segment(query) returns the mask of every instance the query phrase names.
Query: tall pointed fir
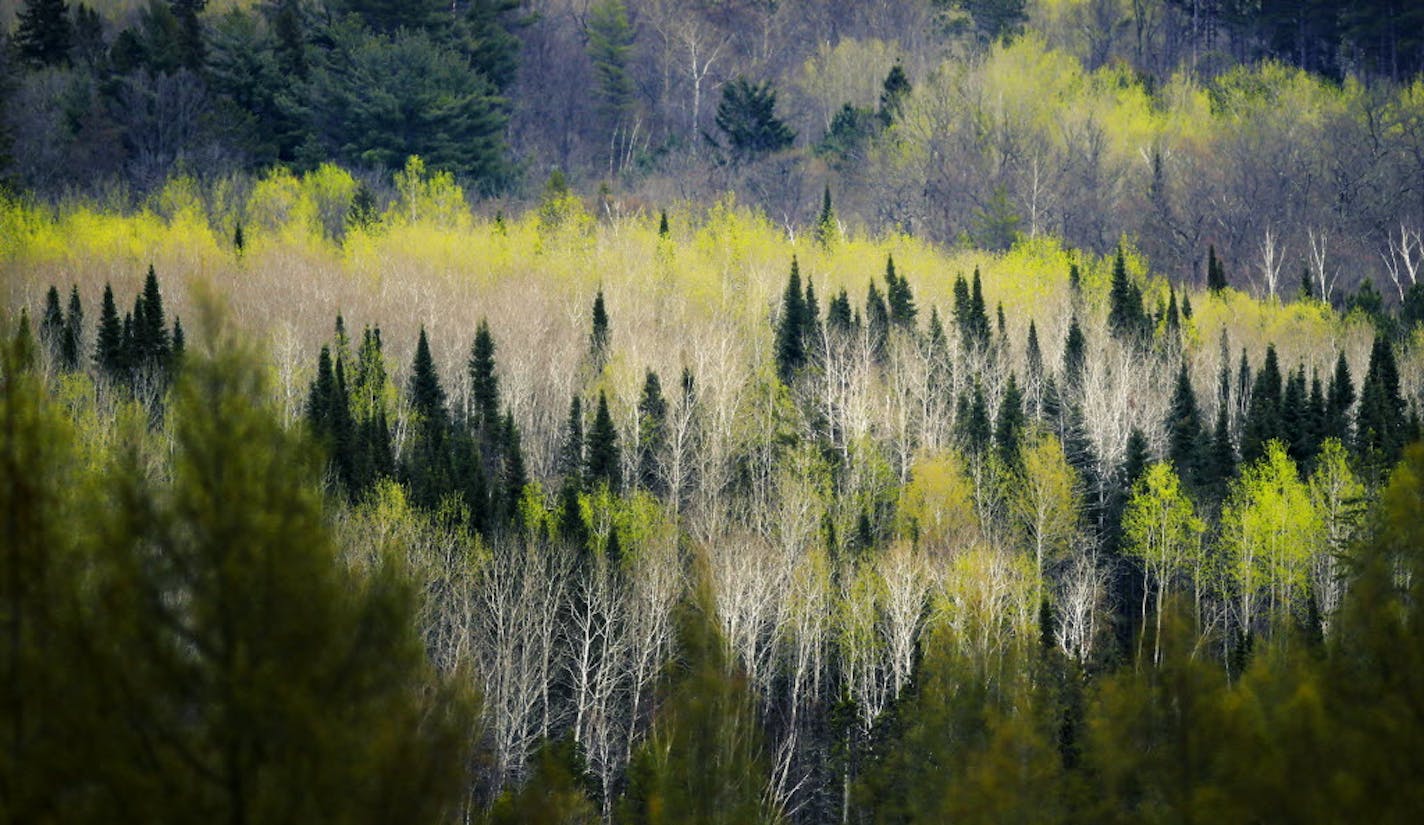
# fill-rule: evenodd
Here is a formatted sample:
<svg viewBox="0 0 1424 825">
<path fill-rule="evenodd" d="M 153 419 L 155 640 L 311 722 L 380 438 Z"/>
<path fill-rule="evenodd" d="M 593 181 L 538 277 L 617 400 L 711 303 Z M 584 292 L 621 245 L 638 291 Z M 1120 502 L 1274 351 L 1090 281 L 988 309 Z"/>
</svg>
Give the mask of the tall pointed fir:
<svg viewBox="0 0 1424 825">
<path fill-rule="evenodd" d="M 603 290 L 598 288 L 592 310 L 590 341 L 590 353 L 596 369 L 601 370 L 606 361 L 610 342 L 610 323 L 605 304 Z"/>
<path fill-rule="evenodd" d="M 96 339 L 94 361 L 100 375 L 112 382 L 121 383 L 126 379 L 125 343 L 122 324 L 118 314 L 111 285 L 106 283 L 104 289 Z"/>
<path fill-rule="evenodd" d="M 571 400 L 568 418 L 560 447 L 558 470 L 562 477 L 560 492 L 560 529 L 565 538 L 576 547 L 585 547 L 587 540 L 587 532 L 582 516 L 579 497 L 583 490 L 584 442 L 582 400 L 575 394 Z"/>
<path fill-rule="evenodd" d="M 1086 340 L 1075 314 L 1071 319 L 1064 346 L 1062 371 L 1064 389 L 1072 396 L 1080 389 L 1086 367 Z"/>
<path fill-rule="evenodd" d="M 837 238 L 838 231 L 829 184 L 825 185 L 821 209 L 817 219 L 814 232 L 817 243 L 824 247 L 828 246 Z"/>
<path fill-rule="evenodd" d="M 955 429 L 962 448 L 969 456 L 982 457 L 990 445 L 993 435 L 993 426 L 990 420 L 987 403 L 979 376 L 975 376 L 971 389 L 960 395 L 956 407 Z"/>
<path fill-rule="evenodd" d="M 72 286 L 68 304 L 68 311 L 60 344 L 60 357 L 63 368 L 70 371 L 79 370 L 81 355 L 84 351 L 84 313 L 77 285 Z"/>
<path fill-rule="evenodd" d="M 661 466 L 666 439 L 665 432 L 667 405 L 662 393 L 659 378 L 653 370 L 647 370 L 643 388 L 638 405 L 638 484 L 643 489 L 660 496 L 666 492 Z"/>
<path fill-rule="evenodd" d="M 1119 246 L 1114 261 L 1109 299 L 1110 303 L 1108 319 L 1109 329 L 1115 337 L 1123 341 L 1133 343 L 1141 343 L 1145 335 L 1147 320 L 1142 304 L 1142 295 L 1140 290 L 1130 277 L 1126 270 L 1124 250 Z"/>
<path fill-rule="evenodd" d="M 45 305 L 40 324 L 40 341 L 51 360 L 58 361 L 60 356 L 59 351 L 65 325 L 65 321 L 58 290 L 55 286 L 51 285 L 46 294 Z"/>
<path fill-rule="evenodd" d="M 529 482 L 523 455 L 520 434 L 511 411 L 507 410 L 500 427 L 500 489 L 498 493 L 499 498 L 497 503 L 500 514 L 506 523 L 513 522 L 518 516 L 520 503 L 523 498 L 525 488 Z"/>
<path fill-rule="evenodd" d="M 1209 245 L 1207 268 L 1207 289 L 1213 293 L 1218 293 L 1228 286 L 1223 266 L 1215 251 L 1214 245 Z"/>
<path fill-rule="evenodd" d="M 1168 438 L 1168 456 L 1177 470 L 1179 477 L 1190 485 L 1195 484 L 1199 480 L 1200 456 L 1200 447 L 1202 439 L 1201 423 L 1195 395 L 1184 359 L 1180 366 L 1166 423 Z"/>
<path fill-rule="evenodd" d="M 486 319 L 480 319 L 467 365 L 470 381 L 470 410 L 471 426 L 481 439 L 482 447 L 494 443 L 500 438 L 503 424 L 500 414 L 500 396 L 495 357 L 496 347 Z"/>
<path fill-rule="evenodd" d="M 25 0 L 24 8 L 18 11 L 13 45 L 20 60 L 34 68 L 69 64 L 73 35 L 68 6 L 65 0 Z"/>
<path fill-rule="evenodd" d="M 1005 468 L 1016 470 L 1021 466 L 1021 444 L 1025 425 L 1022 398 L 1015 375 L 1011 372 L 1002 396 L 996 418 L 994 433 L 994 444 L 1000 460 Z"/>
<path fill-rule="evenodd" d="M 1281 414 L 1282 398 L 1282 378 L 1274 345 L 1268 345 L 1262 366 L 1253 383 L 1241 437 L 1241 459 L 1243 463 L 1249 463 L 1265 455 L 1267 441 L 1284 438 Z"/>
<path fill-rule="evenodd" d="M 1351 432 L 1350 421 L 1350 411 L 1356 400 L 1355 389 L 1347 360 L 1343 351 L 1338 354 L 1334 370 L 1329 383 L 1326 400 L 1325 437 L 1338 439 L 1343 443 L 1349 441 Z"/>
<path fill-rule="evenodd" d="M 865 312 L 866 326 L 873 352 L 876 358 L 880 359 L 884 357 L 889 331 L 889 309 L 881 293 L 873 279 L 868 286 Z"/>
<path fill-rule="evenodd" d="M 1382 472 L 1398 460 L 1403 448 L 1407 431 L 1406 406 L 1400 394 L 1399 376 L 1392 343 L 1386 336 L 1377 336 L 1373 345 L 1368 369 L 1361 386 L 1355 438 L 1356 453 L 1370 468 Z"/>
<path fill-rule="evenodd" d="M 587 435 L 585 467 L 585 484 L 590 485 L 606 484 L 612 492 L 618 493 L 622 487 L 621 460 L 617 432 L 608 407 L 606 393 L 600 391 L 598 405 L 593 424 Z"/>
<path fill-rule="evenodd" d="M 412 365 L 408 396 L 415 416 L 412 442 L 403 455 L 403 476 L 410 489 L 412 501 L 422 506 L 434 508 L 441 498 L 455 489 L 455 475 L 451 452 L 448 412 L 445 393 L 439 382 L 425 330 L 422 325 Z M 470 506 L 479 506 L 473 500 Z"/>
<path fill-rule="evenodd" d="M 887 300 L 890 320 L 894 325 L 912 332 L 915 327 L 917 311 L 912 292 L 907 280 L 897 274 L 892 256 L 887 256 L 885 279 L 887 286 Z"/>
<path fill-rule="evenodd" d="M 778 375 L 783 383 L 789 386 L 793 381 L 797 373 L 805 364 L 806 357 L 804 331 L 807 323 L 805 302 L 797 258 L 793 256 L 790 273 L 783 297 L 777 322 L 774 354 Z"/>
</svg>

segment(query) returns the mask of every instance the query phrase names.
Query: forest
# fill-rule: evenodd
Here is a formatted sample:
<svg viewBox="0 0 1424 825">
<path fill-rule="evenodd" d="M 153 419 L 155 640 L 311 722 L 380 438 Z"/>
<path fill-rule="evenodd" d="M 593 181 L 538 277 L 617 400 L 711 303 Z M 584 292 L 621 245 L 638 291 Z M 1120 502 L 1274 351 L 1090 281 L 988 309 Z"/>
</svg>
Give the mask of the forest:
<svg viewBox="0 0 1424 825">
<path fill-rule="evenodd" d="M 1415 822 L 1424 810 L 1424 444 L 1424 285 L 1424 57 L 1413 3 L 915 0 L 838 4 L 797 0 L 98 2 L 24 0 L 4 47 L 0 264 L 0 810 L 4 821 L 751 823 L 1338 821 Z"/>
</svg>

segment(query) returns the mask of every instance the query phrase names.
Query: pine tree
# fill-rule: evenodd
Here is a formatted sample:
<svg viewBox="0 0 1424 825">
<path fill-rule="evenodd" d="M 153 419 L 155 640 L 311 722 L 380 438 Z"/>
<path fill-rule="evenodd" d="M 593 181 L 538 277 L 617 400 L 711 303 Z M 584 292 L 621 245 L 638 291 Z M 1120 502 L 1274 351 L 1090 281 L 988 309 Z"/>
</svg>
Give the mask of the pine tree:
<svg viewBox="0 0 1424 825">
<path fill-rule="evenodd" d="M 601 369 L 607 358 L 607 351 L 610 341 L 610 332 L 609 317 L 607 313 L 602 289 L 598 288 L 592 310 L 592 321 L 590 339 L 590 351 L 596 368 Z"/>
<path fill-rule="evenodd" d="M 99 373 L 114 383 L 126 380 L 126 371 L 123 328 L 117 311 L 111 286 L 106 282 L 101 305 L 101 312 L 96 339 L 94 362 Z"/>
<path fill-rule="evenodd" d="M 819 304 L 812 281 L 808 277 L 806 285 L 802 316 L 803 320 L 802 337 L 808 360 L 817 349 L 821 340 L 823 329 L 820 322 L 820 313 Z"/>
<path fill-rule="evenodd" d="M 778 375 L 784 384 L 790 385 L 798 372 L 805 364 L 806 358 L 804 332 L 807 324 L 806 309 L 797 260 L 793 255 L 791 270 L 783 296 L 781 309 L 777 322 L 775 348 L 775 358 Z"/>
<path fill-rule="evenodd" d="M 1198 469 L 1200 465 L 1199 447 L 1202 437 L 1200 416 L 1185 360 L 1183 360 L 1179 370 L 1172 400 L 1166 423 L 1168 438 L 1168 457 L 1176 468 L 1181 478 L 1190 485 L 1198 479 Z"/>
<path fill-rule="evenodd" d="M 33 67 L 68 65 L 73 36 L 67 3 L 63 0 L 26 0 L 24 8 L 18 11 L 14 45 L 21 60 Z"/>
<path fill-rule="evenodd" d="M 1268 345 L 1262 367 L 1253 384 L 1241 438 L 1241 461 L 1248 464 L 1265 455 L 1266 444 L 1273 439 L 1283 439 L 1284 435 L 1282 420 L 1282 378 L 1274 346 Z"/>
<path fill-rule="evenodd" d="M 1175 341 L 1180 333 L 1181 323 L 1175 289 L 1169 286 L 1169 299 L 1165 314 L 1165 325 L 1168 335 L 1169 341 Z"/>
<path fill-rule="evenodd" d="M 133 364 L 135 368 L 158 371 L 167 370 L 170 351 L 170 344 L 161 295 L 154 268 L 150 264 L 143 289 L 136 303 L 134 315 L 135 325 L 133 332 Z"/>
<path fill-rule="evenodd" d="M 181 320 L 175 315 L 171 339 L 171 362 L 175 369 L 180 365 L 185 353 L 186 347 L 185 333 L 181 324 Z"/>
<path fill-rule="evenodd" d="M 1207 268 L 1207 289 L 1214 293 L 1218 293 L 1228 287 L 1223 265 L 1215 252 L 1214 245 L 1209 245 Z"/>
<path fill-rule="evenodd" d="M 740 75 L 724 86 L 714 121 L 724 134 L 735 157 L 739 160 L 750 160 L 764 154 L 788 148 L 794 143 L 795 133 L 775 115 L 776 93 L 769 82 L 757 84 Z"/>
<path fill-rule="evenodd" d="M 1151 458 L 1149 447 L 1145 434 L 1138 427 L 1133 427 L 1130 431 L 1125 450 L 1125 455 L 1119 473 L 1119 484 L 1121 489 L 1129 492 L 1142 476 L 1150 464 Z"/>
<path fill-rule="evenodd" d="M 420 330 L 410 380 L 410 397 L 413 409 L 423 420 L 444 427 L 448 419 L 448 413 L 445 405 L 446 397 L 437 375 L 423 324 Z"/>
<path fill-rule="evenodd" d="M 68 304 L 68 312 L 65 322 L 65 327 L 61 338 L 60 355 L 61 365 L 65 370 L 74 371 L 79 369 L 81 354 L 84 350 L 84 314 L 77 286 L 72 286 Z"/>
<path fill-rule="evenodd" d="M 600 391 L 596 416 L 587 437 L 585 482 L 589 485 L 606 484 L 613 493 L 621 490 L 621 460 L 616 429 L 612 420 L 605 393 Z"/>
<path fill-rule="evenodd" d="M 828 246 L 837 236 L 837 224 L 832 202 L 832 197 L 827 183 L 824 190 L 822 205 L 816 223 L 814 233 L 817 243 L 823 246 Z"/>
<path fill-rule="evenodd" d="M 422 325 L 412 365 L 408 396 L 416 416 L 412 443 L 404 452 L 403 478 L 409 486 L 413 503 L 433 509 L 442 498 L 456 488 L 457 475 L 463 475 L 470 487 L 470 469 L 457 473 L 444 391 L 439 382 L 425 331 Z M 469 503 L 475 509 L 481 504 L 481 497 L 471 496 Z"/>
<path fill-rule="evenodd" d="M 638 425 L 639 429 L 638 452 L 638 483 L 641 488 L 658 495 L 664 494 L 666 490 L 660 469 L 660 465 L 665 445 L 665 425 L 668 405 L 663 397 L 657 373 L 648 369 L 638 405 Z"/>
<path fill-rule="evenodd" d="M 911 85 L 901 63 L 897 60 L 888 73 L 882 85 L 877 112 L 877 116 L 884 127 L 889 127 L 899 119 L 903 102 L 911 90 Z"/>
<path fill-rule="evenodd" d="M 1216 422 L 1212 432 L 1209 453 L 1203 469 L 1199 476 L 1201 489 L 1220 498 L 1225 482 L 1234 475 L 1236 467 L 1236 459 L 1231 437 L 1228 406 L 1223 403 L 1218 406 Z"/>
<path fill-rule="evenodd" d="M 887 286 L 887 298 L 890 321 L 899 328 L 914 331 L 917 310 L 911 290 L 907 280 L 897 275 L 892 257 L 887 257 L 885 278 Z"/>
<path fill-rule="evenodd" d="M 199 15 L 206 6 L 207 0 L 169 0 L 173 15 L 178 24 L 178 35 L 177 44 L 180 63 L 183 67 L 194 73 L 200 73 L 205 66 L 207 54 L 202 25 Z"/>
<path fill-rule="evenodd" d="M 1019 468 L 1022 460 L 1020 448 L 1025 424 L 1022 399 L 1015 375 L 1011 372 L 997 411 L 994 433 L 994 443 L 1000 459 L 1006 468 Z"/>
<path fill-rule="evenodd" d="M 634 32 L 629 20 L 628 10 L 622 0 L 597 0 L 587 11 L 587 50 L 593 69 L 598 113 L 605 128 L 611 132 L 619 128 L 634 110 L 635 80 L 629 66 L 634 40 Z"/>
</svg>

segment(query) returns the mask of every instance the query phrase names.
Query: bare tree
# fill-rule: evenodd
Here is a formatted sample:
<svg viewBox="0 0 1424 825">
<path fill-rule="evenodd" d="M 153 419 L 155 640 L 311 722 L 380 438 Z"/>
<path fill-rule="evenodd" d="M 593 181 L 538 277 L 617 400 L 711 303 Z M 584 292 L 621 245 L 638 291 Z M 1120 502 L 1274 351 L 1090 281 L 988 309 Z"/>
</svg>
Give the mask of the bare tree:
<svg viewBox="0 0 1424 825">
<path fill-rule="evenodd" d="M 1386 270 L 1396 287 L 1401 303 L 1409 288 L 1415 285 L 1421 268 L 1424 264 L 1424 237 L 1419 229 L 1412 229 L 1401 222 L 1397 236 L 1392 230 L 1387 239 L 1387 251 L 1381 254 Z"/>
</svg>

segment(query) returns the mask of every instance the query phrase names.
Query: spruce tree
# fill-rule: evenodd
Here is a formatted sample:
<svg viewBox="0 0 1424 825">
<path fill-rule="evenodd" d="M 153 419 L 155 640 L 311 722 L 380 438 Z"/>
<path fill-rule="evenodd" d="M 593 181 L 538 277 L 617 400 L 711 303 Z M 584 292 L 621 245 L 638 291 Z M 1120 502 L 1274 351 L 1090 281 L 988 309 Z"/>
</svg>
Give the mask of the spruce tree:
<svg viewBox="0 0 1424 825">
<path fill-rule="evenodd" d="M 1303 364 L 1287 377 L 1282 401 L 1281 412 L 1282 439 L 1286 446 L 1289 457 L 1299 466 L 1304 466 L 1307 461 L 1313 457 L 1308 388 Z"/>
<path fill-rule="evenodd" d="M 892 257 L 887 257 L 886 275 L 888 309 L 891 322 L 902 329 L 914 331 L 917 311 L 911 290 L 907 280 L 897 275 Z"/>
<path fill-rule="evenodd" d="M 956 417 L 956 432 L 964 451 L 973 456 L 982 456 L 989 446 L 993 435 L 993 429 L 990 419 L 986 400 L 980 380 L 977 375 L 968 394 L 962 394 L 957 402 Z"/>
<path fill-rule="evenodd" d="M 1180 477 L 1191 485 L 1196 482 L 1200 465 L 1199 448 L 1202 436 L 1200 416 L 1185 360 L 1183 360 L 1178 373 L 1173 396 L 1166 423 L 1168 439 L 1168 456 L 1176 468 Z"/>
<path fill-rule="evenodd" d="M 1193 316 L 1193 310 L 1190 298 L 1190 294 L 1184 289 L 1181 305 L 1181 315 L 1184 320 L 1191 320 Z"/>
<path fill-rule="evenodd" d="M 557 470 L 566 479 L 572 479 L 576 481 L 581 478 L 584 461 L 584 441 L 582 404 L 579 396 L 575 395 L 571 399 L 568 417 L 561 442 Z"/>
<path fill-rule="evenodd" d="M 1375 339 L 1366 376 L 1362 384 L 1356 426 L 1355 446 L 1357 455 L 1375 469 L 1382 471 L 1397 461 L 1403 449 L 1407 432 L 1406 406 L 1400 394 L 1398 373 L 1392 342 L 1382 334 Z"/>
<path fill-rule="evenodd" d="M 177 42 L 179 61 L 183 67 L 196 74 L 203 70 L 207 59 L 207 51 L 203 33 L 203 27 L 198 15 L 206 8 L 207 0 L 169 0 L 174 17 L 178 24 Z"/>
<path fill-rule="evenodd" d="M 482 318 L 478 325 L 467 366 L 471 384 L 471 425 L 486 443 L 494 443 L 495 437 L 500 434 L 503 423 L 499 413 L 501 407 L 498 376 L 496 375 L 495 346 L 487 320 Z"/>
<path fill-rule="evenodd" d="M 904 99 L 908 96 L 911 90 L 911 85 L 901 63 L 897 60 L 888 73 L 882 85 L 877 112 L 877 116 L 884 127 L 890 127 L 899 117 Z"/>
<path fill-rule="evenodd" d="M 1324 438 L 1334 438 L 1344 443 L 1350 439 L 1350 411 L 1356 399 L 1355 389 L 1345 355 L 1342 350 L 1338 355 L 1334 371 L 1330 380 L 1326 400 L 1326 415 L 1324 431 Z"/>
<path fill-rule="evenodd" d="M 81 354 L 84 350 L 84 314 L 77 286 L 72 286 L 68 304 L 68 311 L 61 339 L 60 354 L 61 365 L 66 371 L 79 370 Z"/>
<path fill-rule="evenodd" d="M 1031 318 L 1026 343 L 1026 359 L 1029 381 L 1035 384 L 1043 379 L 1043 358 L 1034 320 Z"/>
<path fill-rule="evenodd" d="M 808 360 L 819 344 L 823 330 L 820 321 L 820 313 L 819 304 L 812 281 L 808 277 L 806 285 L 802 316 L 803 320 L 803 328 L 802 332 L 803 344 Z"/>
<path fill-rule="evenodd" d="M 1215 251 L 1214 245 L 1209 245 L 1207 268 L 1207 290 L 1217 294 L 1228 286 L 1223 266 Z"/>
<path fill-rule="evenodd" d="M 817 243 L 823 246 L 828 246 L 837 236 L 837 224 L 832 202 L 829 184 L 826 184 L 823 195 L 822 206 L 815 225 L 814 235 Z"/>
<path fill-rule="evenodd" d="M 416 350 L 412 364 L 412 372 L 410 380 L 410 397 L 413 409 L 424 420 L 442 427 L 447 423 L 448 413 L 445 404 L 446 397 L 437 375 L 423 324 L 420 329 Z"/>
<path fill-rule="evenodd" d="M 658 230 L 658 237 L 665 239 L 669 237 L 670 233 L 668 218 L 666 210 L 665 209 L 660 211 L 660 216 Z"/>
<path fill-rule="evenodd" d="M 13 42 L 20 59 L 32 67 L 68 65 L 73 36 L 68 6 L 65 0 L 25 0 L 25 6 L 18 11 L 16 28 Z"/>
<path fill-rule="evenodd" d="M 869 285 L 867 295 L 865 317 L 872 349 L 877 359 L 884 357 L 889 331 L 889 309 L 873 279 Z"/>
<path fill-rule="evenodd" d="M 990 331 L 986 305 L 982 290 L 982 281 L 979 269 L 976 265 L 973 275 L 970 288 L 969 322 L 971 326 L 972 338 L 980 348 L 988 348 L 990 341 Z"/>
<path fill-rule="evenodd" d="M 135 307 L 135 327 L 133 333 L 133 365 L 139 369 L 166 370 L 170 352 L 170 344 L 160 290 L 154 268 L 150 264 L 143 288 Z"/>
<path fill-rule="evenodd" d="M 1140 343 L 1144 336 L 1147 318 L 1143 309 L 1141 292 L 1126 271 L 1124 250 L 1119 246 L 1114 262 L 1109 299 L 1110 303 L 1108 319 L 1109 329 L 1116 338 L 1131 343 Z"/>
<path fill-rule="evenodd" d="M 854 328 L 854 320 L 852 307 L 846 290 L 842 288 L 832 300 L 828 306 L 827 321 L 827 329 L 843 335 L 849 335 Z"/>
<path fill-rule="evenodd" d="M 1264 455 L 1267 442 L 1274 439 L 1284 439 L 1285 435 L 1282 420 L 1282 378 L 1274 346 L 1268 345 L 1263 364 L 1253 384 L 1241 438 L 1241 459 L 1243 463 L 1252 462 Z"/>
<path fill-rule="evenodd" d="M 789 386 L 800 369 L 805 365 L 806 357 L 804 333 L 807 324 L 806 311 L 797 258 L 793 256 L 789 278 L 784 292 L 776 329 L 775 356 L 777 372 L 782 382 Z"/>
<path fill-rule="evenodd" d="M 456 488 L 457 471 L 449 424 L 445 393 L 439 382 L 425 331 L 422 325 L 412 365 L 408 396 L 416 416 L 412 443 L 404 452 L 403 478 L 409 486 L 413 503 L 433 509 L 442 498 Z M 472 483 L 468 466 L 459 474 L 465 477 L 467 487 Z M 473 495 L 469 502 L 472 508 L 480 508 L 481 500 Z"/>
<path fill-rule="evenodd" d="M 171 336 L 171 365 L 176 369 L 183 359 L 186 348 L 186 340 L 184 331 L 181 323 L 181 319 L 175 316 L 173 328 Z"/>
<path fill-rule="evenodd" d="M 523 456 L 520 434 L 511 411 L 507 410 L 503 419 L 501 430 L 500 454 L 502 459 L 501 474 L 502 488 L 500 492 L 500 512 L 506 522 L 513 521 L 518 515 L 519 506 L 525 489 L 529 482 Z"/>
<path fill-rule="evenodd" d="M 1169 337 L 1169 341 L 1175 341 L 1180 333 L 1181 323 L 1175 289 L 1169 286 L 1169 299 L 1165 314 L 1165 326 Z"/>
<path fill-rule="evenodd" d="M 997 413 L 994 431 L 994 445 L 1005 468 L 1017 469 L 1021 463 L 1021 445 L 1025 423 L 1022 396 L 1014 374 L 1010 373 Z"/>
<path fill-rule="evenodd" d="M 1070 321 L 1069 330 L 1066 337 L 1063 358 L 1063 381 L 1065 389 L 1071 393 L 1076 393 L 1081 386 L 1086 365 L 1086 340 L 1075 314 Z"/>
<path fill-rule="evenodd" d="M 621 488 L 621 460 L 616 429 L 612 420 L 605 393 L 600 391 L 597 410 L 593 424 L 587 436 L 585 481 L 589 485 L 606 484 L 612 492 L 617 493 Z"/>
<path fill-rule="evenodd" d="M 124 340 L 123 329 L 117 310 L 111 285 L 106 282 L 103 294 L 100 317 L 96 338 L 94 361 L 99 374 L 113 382 L 122 382 L 125 378 Z"/>
<path fill-rule="evenodd" d="M 65 321 L 58 291 L 52 284 L 47 291 L 44 309 L 40 326 L 40 341 L 52 360 L 58 361 L 60 357 L 60 351 L 61 341 L 65 327 Z"/>
<path fill-rule="evenodd" d="M 1220 497 L 1224 489 L 1222 485 L 1235 474 L 1236 460 L 1230 430 L 1229 411 L 1226 403 L 1219 404 L 1215 426 L 1212 432 L 1208 455 L 1200 475 L 1200 488 Z"/>
<path fill-rule="evenodd" d="M 610 334 L 609 317 L 607 313 L 602 289 L 598 288 L 592 310 L 592 319 L 590 339 L 590 350 L 595 366 L 601 369 L 607 358 L 607 351 L 610 341 Z"/>
<path fill-rule="evenodd" d="M 660 465 L 665 444 L 665 426 L 667 411 L 667 404 L 663 396 L 657 374 L 648 369 L 638 405 L 638 426 L 639 430 L 638 451 L 638 483 L 641 488 L 658 495 L 665 494 Z"/>
</svg>

